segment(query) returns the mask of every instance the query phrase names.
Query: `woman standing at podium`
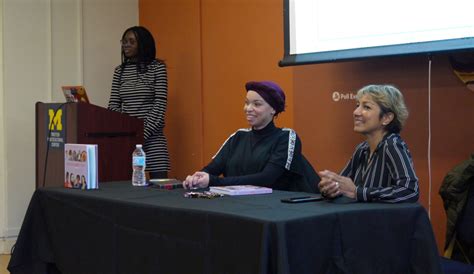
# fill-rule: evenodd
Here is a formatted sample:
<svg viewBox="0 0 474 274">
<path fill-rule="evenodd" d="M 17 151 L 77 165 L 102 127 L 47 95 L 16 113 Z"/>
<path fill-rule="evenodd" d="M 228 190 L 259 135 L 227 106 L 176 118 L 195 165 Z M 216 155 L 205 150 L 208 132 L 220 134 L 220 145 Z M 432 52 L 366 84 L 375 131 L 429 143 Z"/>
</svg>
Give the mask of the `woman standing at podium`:
<svg viewBox="0 0 474 274">
<path fill-rule="evenodd" d="M 120 41 L 121 45 L 121 51 L 122 63 L 116 67 L 113 76 L 111 94 L 108 106 L 110 110 L 121 112 L 144 120 L 144 136 L 145 142 L 143 146 L 146 154 L 146 169 L 149 173 L 151 178 L 167 178 L 167 174 L 170 168 L 169 156 L 167 146 L 167 141 L 164 135 L 163 131 L 165 124 L 165 114 L 167 106 L 167 71 L 164 62 L 156 57 L 155 41 L 151 33 L 145 28 L 141 26 L 135 26 L 128 29 L 124 32 Z"/>
</svg>

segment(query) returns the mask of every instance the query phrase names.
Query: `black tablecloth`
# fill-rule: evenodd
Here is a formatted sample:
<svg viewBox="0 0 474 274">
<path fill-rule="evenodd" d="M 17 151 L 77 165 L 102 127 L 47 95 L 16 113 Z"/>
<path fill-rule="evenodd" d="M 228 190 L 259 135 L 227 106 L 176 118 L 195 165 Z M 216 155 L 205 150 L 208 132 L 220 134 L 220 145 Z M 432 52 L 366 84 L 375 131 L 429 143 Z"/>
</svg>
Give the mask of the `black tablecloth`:
<svg viewBox="0 0 474 274">
<path fill-rule="evenodd" d="M 45 188 L 36 190 L 32 198 L 8 267 L 11 273 L 61 273 L 65 274 L 114 273 L 187 273 L 296 273 L 359 273 L 363 274 L 400 273 L 441 273 L 437 249 L 430 223 L 424 208 L 417 204 L 342 203 L 325 201 L 299 204 L 281 204 L 280 199 L 304 195 L 300 193 L 276 191 L 272 194 L 226 197 L 211 199 L 192 199 L 183 197 L 184 190 L 162 190 L 153 188 L 133 187 L 127 182 L 102 184 L 100 189 L 91 191 L 57 188 Z"/>
</svg>

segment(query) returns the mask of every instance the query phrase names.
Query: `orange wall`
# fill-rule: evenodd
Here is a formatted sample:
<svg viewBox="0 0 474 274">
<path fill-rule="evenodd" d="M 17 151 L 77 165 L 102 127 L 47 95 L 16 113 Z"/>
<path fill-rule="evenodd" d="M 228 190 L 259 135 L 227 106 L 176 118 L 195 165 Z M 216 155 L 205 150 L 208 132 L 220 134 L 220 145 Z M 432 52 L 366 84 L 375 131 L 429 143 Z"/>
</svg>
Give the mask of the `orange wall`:
<svg viewBox="0 0 474 274">
<path fill-rule="evenodd" d="M 363 138 L 352 131 L 352 120 L 353 100 L 342 100 L 335 102 L 332 98 L 333 92 L 350 93 L 369 83 L 394 83 L 403 91 L 411 114 L 402 133 L 413 155 L 417 172 L 420 179 L 421 202 L 428 210 L 428 107 L 427 103 L 428 61 L 425 56 L 376 59 L 365 61 L 311 65 L 280 69 L 276 64 L 283 54 L 283 6 L 281 1 L 271 0 L 140 0 L 140 24 L 150 28 L 158 43 L 158 56 L 166 60 L 169 74 L 169 101 L 165 133 L 168 138 L 172 162 L 171 175 L 181 179 L 190 173 L 206 164 L 227 137 L 238 128 L 247 126 L 242 111 L 245 96 L 244 85 L 246 81 L 269 79 L 279 82 L 286 92 L 288 109 L 277 121 L 278 126 L 294 127 L 303 141 L 303 151 L 317 169 L 340 170 L 349 158 L 354 148 Z M 441 181 L 450 168 L 466 158 L 474 149 L 474 130 L 472 126 L 474 115 L 474 94 L 470 92 L 455 78 L 445 56 L 434 56 L 432 66 L 432 132 L 431 143 L 432 193 L 431 218 L 439 246 L 443 245 L 446 219 L 438 193 Z"/>
<path fill-rule="evenodd" d="M 181 178 L 202 166 L 203 121 L 202 116 L 203 111 L 202 98 L 202 82 L 200 10 L 199 0 L 140 0 L 139 4 L 140 16 L 140 24 L 146 26 L 153 34 L 157 44 L 157 53 L 158 57 L 165 60 L 168 70 L 168 83 L 169 87 L 165 134 L 168 140 L 172 168 L 170 176 Z"/>
<path fill-rule="evenodd" d="M 283 26 L 280 19 L 282 3 L 274 0 L 255 0 L 249 1 L 231 0 L 142 0 L 139 2 L 140 24 L 149 28 L 157 41 L 158 56 L 167 61 L 169 77 L 169 100 L 165 132 L 168 139 L 172 163 L 171 175 L 181 179 L 208 163 L 229 135 L 239 128 L 248 126 L 242 111 L 246 93 L 244 86 L 248 80 L 273 80 L 279 83 L 286 92 L 288 110 L 277 119 L 278 126 L 293 127 L 292 96 L 292 70 L 287 68 L 279 68 L 277 64 L 283 53 Z"/>
<path fill-rule="evenodd" d="M 283 53 L 283 26 L 280 18 L 282 5 L 280 1 L 270 0 L 202 0 L 202 54 L 203 78 L 204 152 L 205 163 L 214 154 L 226 138 L 238 128 L 248 126 L 244 118 L 243 107 L 246 94 L 244 84 L 250 80 L 273 80 L 279 83 L 288 95 L 289 110 L 276 120 L 280 126 L 292 127 L 293 118 L 292 107 L 293 103 L 292 94 L 292 78 L 291 69 L 278 68 L 277 64 Z"/>
<path fill-rule="evenodd" d="M 474 150 L 474 128 L 472 124 L 474 117 L 474 95 L 453 74 L 446 56 L 435 56 L 432 63 L 431 120 L 431 168 L 432 180 L 431 207 L 428 206 L 429 195 L 428 148 L 428 60 L 425 55 L 415 57 L 397 57 L 354 62 L 337 63 L 295 67 L 294 71 L 295 129 L 305 141 L 304 150 L 308 158 L 317 169 L 327 169 L 340 171 L 350 157 L 356 144 L 363 141 L 363 137 L 353 132 L 352 113 L 355 106 L 354 100 L 333 100 L 333 93 L 337 91 L 344 94 L 356 92 L 358 88 L 370 83 L 391 83 L 397 85 L 403 92 L 410 111 L 410 116 L 401 134 L 407 143 L 414 159 L 415 167 L 420 180 L 421 203 L 431 212 L 431 220 L 440 250 L 444 243 L 446 219 L 441 199 L 438 193 L 442 181 L 445 175 L 453 166 L 469 157 Z"/>
</svg>

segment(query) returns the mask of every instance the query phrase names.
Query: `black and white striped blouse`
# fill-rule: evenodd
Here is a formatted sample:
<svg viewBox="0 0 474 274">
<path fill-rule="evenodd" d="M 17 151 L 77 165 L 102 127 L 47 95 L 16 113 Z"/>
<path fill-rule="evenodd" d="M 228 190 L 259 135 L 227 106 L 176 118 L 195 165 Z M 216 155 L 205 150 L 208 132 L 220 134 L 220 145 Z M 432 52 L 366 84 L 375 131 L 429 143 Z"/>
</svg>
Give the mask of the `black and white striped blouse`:
<svg viewBox="0 0 474 274">
<path fill-rule="evenodd" d="M 417 201 L 419 196 L 418 179 L 415 172 L 411 155 L 405 143 L 398 134 L 393 133 L 386 135 L 378 145 L 372 156 L 372 160 L 368 158 L 370 154 L 370 149 L 368 143 L 364 142 L 358 145 L 351 159 L 341 173 L 342 176 L 350 177 L 356 185 L 357 196 L 357 200 L 364 201 L 404 202 L 413 202 Z"/>
<path fill-rule="evenodd" d="M 124 113 L 144 120 L 144 135 L 145 141 L 144 148 L 146 155 L 146 170 L 152 172 L 169 171 L 170 167 L 169 153 L 167 147 L 167 142 L 163 132 L 165 124 L 165 116 L 167 105 L 167 73 L 165 64 L 154 59 L 146 68 L 145 71 L 139 71 L 136 64 L 130 63 L 116 67 L 113 77 L 111 96 L 109 102 L 108 108 L 112 110 Z M 124 67 L 122 72 L 122 66 Z"/>
</svg>

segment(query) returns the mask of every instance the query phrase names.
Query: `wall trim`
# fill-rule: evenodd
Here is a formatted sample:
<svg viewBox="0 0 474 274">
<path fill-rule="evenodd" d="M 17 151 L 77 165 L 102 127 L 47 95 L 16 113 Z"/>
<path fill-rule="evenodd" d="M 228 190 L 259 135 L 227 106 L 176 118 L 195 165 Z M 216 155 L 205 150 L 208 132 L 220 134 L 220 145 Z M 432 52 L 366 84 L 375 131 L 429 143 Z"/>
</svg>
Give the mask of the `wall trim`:
<svg viewBox="0 0 474 274">
<path fill-rule="evenodd" d="M 11 254 L 12 247 L 13 247 L 16 242 L 17 238 L 18 237 L 2 237 L 4 238 L 0 238 L 0 254 Z"/>
<path fill-rule="evenodd" d="M 0 237 L 0 254 L 11 254 L 12 247 L 13 247 L 17 240 L 19 234 L 20 228 L 18 227 L 19 228 L 15 228 L 5 229 L 3 232 L 4 237 Z"/>
<path fill-rule="evenodd" d="M 20 227 L 16 227 L 18 228 L 6 228 L 4 231 L 3 237 L 0 237 L 0 239 L 3 238 L 7 238 L 16 237 L 18 236 L 20 231 Z"/>
</svg>

